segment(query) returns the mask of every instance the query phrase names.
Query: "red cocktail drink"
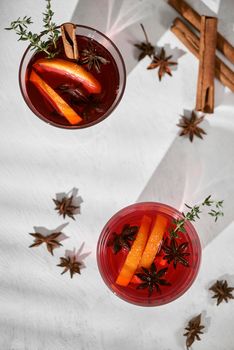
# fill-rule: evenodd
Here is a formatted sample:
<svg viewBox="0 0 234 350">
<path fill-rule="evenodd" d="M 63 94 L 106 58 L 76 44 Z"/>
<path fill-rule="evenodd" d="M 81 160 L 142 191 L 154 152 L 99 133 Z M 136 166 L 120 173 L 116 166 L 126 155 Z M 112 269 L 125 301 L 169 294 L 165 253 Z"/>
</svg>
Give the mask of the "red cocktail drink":
<svg viewBox="0 0 234 350">
<path fill-rule="evenodd" d="M 137 203 L 121 210 L 111 218 L 104 228 L 99 239 L 97 249 L 97 258 L 99 270 L 103 279 L 109 288 L 119 297 L 131 303 L 143 306 L 156 306 L 168 303 L 181 296 L 191 285 L 196 277 L 200 265 L 201 255 L 201 245 L 197 234 L 194 228 L 190 222 L 185 222 L 185 226 L 186 233 L 182 232 L 178 232 L 178 238 L 171 237 L 170 233 L 173 228 L 174 222 L 172 221 L 182 218 L 182 214 L 175 209 L 163 204 L 150 203 Z M 138 258 L 138 266 L 131 277 L 127 276 L 133 264 L 136 264 L 136 257 L 140 249 L 138 243 L 143 244 L 140 261 Z M 136 242 L 139 238 L 139 234 L 142 234 L 145 224 L 141 224 L 145 219 L 147 222 L 147 236 L 144 242 Z M 153 257 L 152 263 L 147 266 L 147 262 L 142 263 L 144 259 L 146 262 L 154 249 L 153 245 L 154 241 L 157 246 L 156 254 Z M 130 254 L 133 249 L 133 245 L 137 243 L 138 246 L 134 253 Z M 126 268 L 127 258 L 130 262 Z M 124 278 L 129 278 L 129 282 L 126 282 Z M 157 241 L 158 233 L 161 238 Z"/>
<path fill-rule="evenodd" d="M 62 41 L 60 37 L 57 43 L 57 48 L 58 54 L 53 58 L 46 58 L 45 54 L 41 52 L 33 54 L 29 47 L 26 51 L 22 60 L 20 68 L 19 77 L 20 85 L 23 96 L 30 109 L 39 117 L 45 121 L 55 126 L 71 129 L 84 128 L 95 124 L 106 118 L 114 109 L 122 98 L 125 86 L 126 75 L 124 63 L 120 52 L 110 39 L 101 33 L 92 28 L 76 25 L 76 39 L 79 51 L 79 57 L 78 61 L 66 58 Z"/>
</svg>

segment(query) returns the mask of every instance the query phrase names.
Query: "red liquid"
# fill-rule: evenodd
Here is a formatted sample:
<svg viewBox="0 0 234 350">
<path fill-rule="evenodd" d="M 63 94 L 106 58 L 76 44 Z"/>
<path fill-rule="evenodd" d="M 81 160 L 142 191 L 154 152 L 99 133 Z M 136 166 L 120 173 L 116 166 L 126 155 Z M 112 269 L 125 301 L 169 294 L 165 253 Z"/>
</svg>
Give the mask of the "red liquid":
<svg viewBox="0 0 234 350">
<path fill-rule="evenodd" d="M 54 72 L 49 72 L 39 73 L 40 77 L 58 93 L 83 119 L 79 124 L 79 126 L 91 123 L 99 119 L 107 112 L 114 102 L 116 98 L 119 85 L 119 74 L 117 66 L 112 56 L 107 49 L 96 41 L 86 37 L 77 35 L 77 41 L 80 53 L 81 52 L 89 47 L 91 41 L 92 43 L 92 47 L 96 49 L 96 54 L 106 59 L 109 63 L 100 65 L 100 72 L 97 72 L 94 66 L 89 70 L 86 64 L 82 67 L 91 72 L 94 77 L 100 82 L 102 89 L 101 94 L 94 94 L 90 95 L 81 84 L 73 81 L 69 76 L 58 74 Z M 67 119 L 59 114 L 33 83 L 28 80 L 32 69 L 32 65 L 40 58 L 44 58 L 46 56 L 42 53 L 36 53 L 29 62 L 26 77 L 27 77 L 26 84 L 27 93 L 30 100 L 33 105 L 40 114 L 49 121 L 62 126 L 71 126 Z M 71 84 L 73 88 L 78 87 L 88 97 L 88 101 L 77 100 L 69 94 L 59 89 L 60 86 L 65 84 Z M 66 59 L 62 43 L 60 38 L 58 45 L 60 52 L 55 58 Z"/>
<path fill-rule="evenodd" d="M 196 233 L 191 224 L 186 224 L 186 234 L 180 233 L 176 243 L 180 244 L 187 242 L 188 246 L 185 252 L 191 254 L 185 257 L 189 264 L 189 268 L 178 262 L 175 270 L 172 261 L 169 265 L 167 261 L 162 258 L 166 255 L 161 248 L 157 254 L 154 262 L 158 271 L 164 268 L 168 268 L 167 272 L 161 277 L 171 284 L 170 286 L 159 285 L 161 291 L 159 294 L 155 289 L 149 298 L 149 289 L 136 289 L 137 284 L 131 283 L 126 287 L 119 286 L 115 282 L 128 254 L 128 250 L 123 248 L 115 255 L 112 246 L 108 246 L 113 232 L 121 233 L 123 226 L 127 224 L 140 226 L 143 215 L 151 216 L 153 225 L 158 212 L 168 219 L 168 223 L 164 238 L 169 237 L 169 230 L 173 225 L 172 221 L 173 217 L 170 212 L 173 209 L 167 206 L 150 203 L 141 204 L 140 203 L 124 209 L 118 213 L 108 222 L 101 235 L 99 240 L 97 252 L 98 263 L 99 269 L 104 280 L 110 289 L 120 297 L 127 301 L 138 305 L 147 306 L 161 305 L 169 302 L 177 298 L 181 295 L 189 288 L 196 276 L 199 268 L 201 251 L 200 243 Z M 174 217 L 178 218 L 178 213 L 175 209 Z M 169 239 L 168 244 L 171 244 Z M 143 272 L 142 270 L 136 272 Z"/>
</svg>

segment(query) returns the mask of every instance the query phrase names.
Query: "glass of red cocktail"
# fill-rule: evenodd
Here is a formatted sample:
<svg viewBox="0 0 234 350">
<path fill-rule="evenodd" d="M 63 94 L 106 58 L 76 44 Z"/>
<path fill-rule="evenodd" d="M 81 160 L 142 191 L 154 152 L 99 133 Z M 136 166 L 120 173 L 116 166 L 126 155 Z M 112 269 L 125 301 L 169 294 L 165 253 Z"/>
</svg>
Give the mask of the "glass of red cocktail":
<svg viewBox="0 0 234 350">
<path fill-rule="evenodd" d="M 31 110 L 40 118 L 50 124 L 59 127 L 69 129 L 76 129 L 88 127 L 100 122 L 110 115 L 120 101 L 124 92 L 126 80 L 126 73 L 123 59 L 118 49 L 110 39 L 100 32 L 95 29 L 81 25 L 76 25 L 76 36 L 79 52 L 79 57 L 78 61 L 66 58 L 61 36 L 57 42 L 58 54 L 53 58 L 47 58 L 44 52 L 34 53 L 29 46 L 25 52 L 20 65 L 19 76 L 19 80 L 21 91 L 25 101 Z"/>
<path fill-rule="evenodd" d="M 159 306 L 170 302 L 176 299 L 186 292 L 195 280 L 199 269 L 201 258 L 201 245 L 197 234 L 191 223 L 187 221 L 184 226 L 185 232 L 177 232 L 178 237 L 172 237 L 171 233 L 175 224 L 175 220 L 183 219 L 183 215 L 177 210 L 167 205 L 159 203 L 148 202 L 134 204 L 121 210 L 110 219 L 103 229 L 98 242 L 97 249 L 97 260 L 100 273 L 104 281 L 114 294 L 126 301 L 141 306 Z"/>
</svg>

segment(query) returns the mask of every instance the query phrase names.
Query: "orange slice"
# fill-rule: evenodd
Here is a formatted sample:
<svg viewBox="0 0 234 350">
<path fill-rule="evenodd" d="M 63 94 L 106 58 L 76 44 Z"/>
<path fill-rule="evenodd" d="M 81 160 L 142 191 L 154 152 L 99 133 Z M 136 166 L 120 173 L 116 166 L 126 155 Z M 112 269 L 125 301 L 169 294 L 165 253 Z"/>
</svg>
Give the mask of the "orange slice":
<svg viewBox="0 0 234 350">
<path fill-rule="evenodd" d="M 130 283 L 134 284 L 138 284 L 142 283 L 142 281 L 138 276 L 134 274 L 130 282 Z"/>
<path fill-rule="evenodd" d="M 150 227 L 151 223 L 151 218 L 145 215 L 146 216 L 143 216 L 141 224 L 137 235 L 127 256 L 123 266 L 117 278 L 116 283 L 119 285 L 123 286 L 127 286 L 131 280 L 138 266 L 143 252 L 147 241 Z"/>
<path fill-rule="evenodd" d="M 35 62 L 32 66 L 39 72 L 55 72 L 61 75 L 67 76 L 76 81 L 80 83 L 91 93 L 101 93 L 101 85 L 97 80 L 91 73 L 87 71 L 81 66 L 74 62 L 68 61 L 61 59 L 55 58 L 53 59 L 40 59 Z"/>
<path fill-rule="evenodd" d="M 65 101 L 57 94 L 55 90 L 48 85 L 36 72 L 32 70 L 29 80 L 36 86 L 50 103 L 56 110 L 57 112 L 68 120 L 70 124 L 76 124 L 81 123 L 82 119 Z"/>
<path fill-rule="evenodd" d="M 166 229 L 167 224 L 167 220 L 166 217 L 162 216 L 163 215 L 158 214 L 155 221 L 154 225 L 149 237 L 145 248 L 143 253 L 138 267 L 142 267 L 149 268 L 153 262 L 156 255 L 161 242 Z"/>
</svg>

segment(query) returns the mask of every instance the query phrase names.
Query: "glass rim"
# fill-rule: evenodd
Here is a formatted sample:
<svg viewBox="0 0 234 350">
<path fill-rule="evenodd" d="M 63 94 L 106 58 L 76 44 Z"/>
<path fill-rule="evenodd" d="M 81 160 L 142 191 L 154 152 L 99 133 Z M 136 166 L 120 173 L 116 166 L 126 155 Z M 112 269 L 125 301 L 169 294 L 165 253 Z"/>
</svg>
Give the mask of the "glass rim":
<svg viewBox="0 0 234 350">
<path fill-rule="evenodd" d="M 127 210 L 136 209 L 141 206 L 146 206 L 163 209 L 165 209 L 160 211 L 174 218 L 175 216 L 182 219 L 183 215 L 179 210 L 168 205 L 163 203 L 157 202 L 138 202 L 127 206 L 121 209 L 112 216 L 107 222 L 103 228 L 98 239 L 96 252 L 96 256 L 98 268 L 100 274 L 104 282 L 110 291 L 121 299 L 128 303 L 143 307 L 156 307 L 164 305 L 169 303 L 177 299 L 187 292 L 195 280 L 198 274 L 201 265 L 202 251 L 201 243 L 200 239 L 196 230 L 190 221 L 186 221 L 186 226 L 188 230 L 187 234 L 192 233 L 192 235 L 196 240 L 196 248 L 198 253 L 198 257 L 196 261 L 195 268 L 191 269 L 182 284 L 181 283 L 180 291 L 177 293 L 167 301 L 163 300 L 159 302 L 155 301 L 155 302 L 148 303 L 143 301 L 146 299 L 139 297 L 136 302 L 136 297 L 129 296 L 125 296 L 124 292 L 121 292 L 121 287 L 116 287 L 110 277 L 108 277 L 108 270 L 107 266 L 103 266 L 103 262 L 101 260 L 103 245 L 105 245 L 109 237 L 110 233 L 107 229 L 111 222 L 117 219 L 123 213 Z M 167 298 L 167 295 L 164 297 Z M 128 215 L 129 213 L 125 214 Z"/>
<path fill-rule="evenodd" d="M 21 74 L 24 61 L 26 56 L 32 47 L 31 43 L 25 50 L 21 59 L 19 68 L 18 73 L 18 78 L 20 89 L 21 94 L 25 102 L 31 111 L 39 118 L 48 124 L 62 129 L 70 130 L 85 129 L 100 123 L 108 117 L 118 105 L 122 98 L 125 90 L 126 84 L 126 78 L 127 74 L 126 71 L 126 67 L 122 55 L 120 51 L 113 41 L 102 32 L 92 27 L 84 25 L 75 24 L 76 27 L 94 31 L 111 43 L 117 53 L 120 60 L 123 71 L 123 79 L 122 88 L 120 93 L 118 97 L 104 114 L 97 119 L 89 123 L 82 125 L 76 124 L 78 125 L 64 125 L 51 121 L 47 118 L 38 112 L 36 108 L 33 105 L 30 100 L 28 101 L 23 90 L 21 78 Z M 46 31 L 42 31 L 39 37 L 43 36 L 43 35 L 47 34 Z M 61 25 L 56 27 L 56 29 L 60 29 L 62 23 Z M 72 22 L 65 22 L 64 24 Z M 117 61 L 113 58 L 115 62 Z"/>
</svg>

